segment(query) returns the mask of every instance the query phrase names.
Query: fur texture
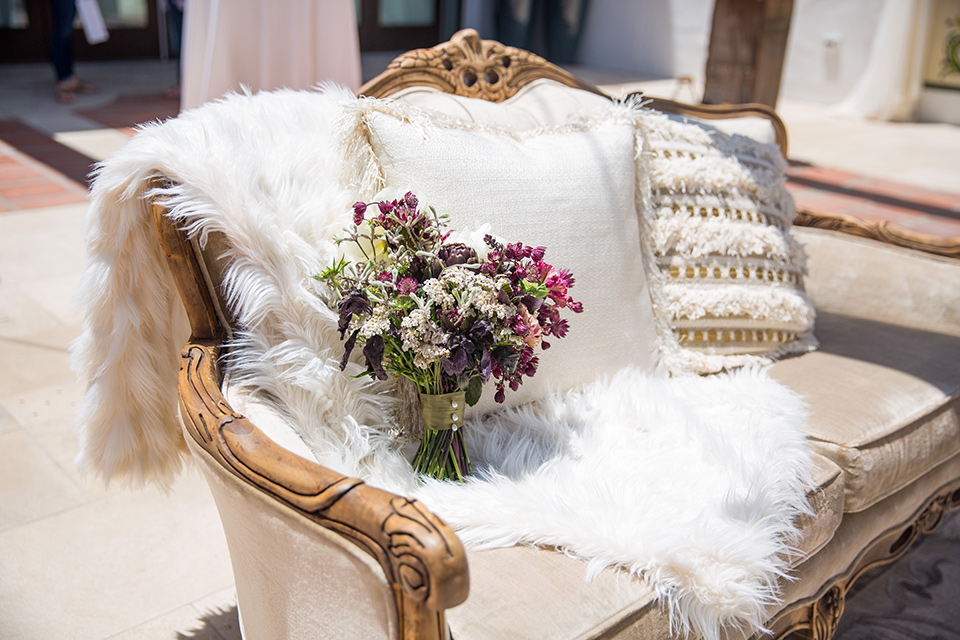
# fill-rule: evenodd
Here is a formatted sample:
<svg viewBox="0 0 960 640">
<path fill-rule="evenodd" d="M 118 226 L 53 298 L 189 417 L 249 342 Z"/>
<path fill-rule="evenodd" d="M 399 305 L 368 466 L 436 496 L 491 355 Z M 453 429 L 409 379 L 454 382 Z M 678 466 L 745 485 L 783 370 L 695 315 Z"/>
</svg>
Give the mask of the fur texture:
<svg viewBox="0 0 960 640">
<path fill-rule="evenodd" d="M 390 490 L 417 495 L 458 530 L 465 543 L 480 547 L 546 543 L 587 561 L 591 574 L 618 565 L 648 581 L 669 609 L 676 630 L 718 639 L 721 628 L 754 632 L 765 619 L 764 607 L 775 603 L 797 512 L 805 509 L 804 490 L 809 480 L 809 459 L 802 437 L 803 407 L 797 397 L 756 369 L 705 379 L 655 380 L 628 369 L 585 388 L 471 422 L 466 433 L 478 474 L 463 486 L 416 481 L 408 461 L 417 443 L 395 427 L 404 395 L 390 384 L 352 378 L 339 371 L 340 342 L 334 313 L 320 303 L 312 276 L 330 263 L 337 250 L 330 240 L 347 222 L 356 194 L 372 185 L 346 182 L 339 150 L 362 149 L 362 130 L 340 116 L 355 98 L 342 89 L 236 95 L 143 130 L 99 170 L 85 227 L 90 259 L 79 293 L 85 315 L 84 333 L 74 346 L 74 363 L 89 385 L 79 419 L 81 468 L 132 484 L 169 481 L 179 468 L 185 451 L 176 415 L 177 356 L 187 336 L 182 310 L 157 244 L 146 196 L 165 196 L 172 216 L 202 243 L 213 230 L 226 234 L 232 264 L 226 276 L 226 298 L 240 326 L 225 366 L 234 384 L 249 387 L 271 402 L 300 433 L 323 464 Z M 147 183 L 156 176 L 169 177 L 175 184 L 148 195 Z M 352 159 L 361 164 L 374 161 L 361 153 Z M 350 363 L 347 374 L 360 372 L 360 365 Z"/>
</svg>

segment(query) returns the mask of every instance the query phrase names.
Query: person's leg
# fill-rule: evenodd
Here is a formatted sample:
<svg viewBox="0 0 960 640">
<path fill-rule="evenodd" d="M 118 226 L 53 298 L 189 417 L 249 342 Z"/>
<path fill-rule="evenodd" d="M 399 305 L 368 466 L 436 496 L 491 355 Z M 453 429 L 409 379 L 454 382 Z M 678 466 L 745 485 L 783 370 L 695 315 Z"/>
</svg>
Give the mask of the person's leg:
<svg viewBox="0 0 960 640">
<path fill-rule="evenodd" d="M 73 60 L 72 33 L 76 10 L 74 0 L 50 0 L 53 22 L 50 45 L 51 60 L 55 70 L 58 84 L 69 80 L 73 75 Z"/>
</svg>

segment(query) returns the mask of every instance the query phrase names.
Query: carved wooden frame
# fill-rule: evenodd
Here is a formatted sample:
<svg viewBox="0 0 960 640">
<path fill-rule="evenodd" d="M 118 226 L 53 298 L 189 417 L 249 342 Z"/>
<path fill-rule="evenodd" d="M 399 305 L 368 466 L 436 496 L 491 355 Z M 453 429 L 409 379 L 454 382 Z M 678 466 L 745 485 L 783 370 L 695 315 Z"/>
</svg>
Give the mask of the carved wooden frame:
<svg viewBox="0 0 960 640">
<path fill-rule="evenodd" d="M 798 208 L 795 224 L 800 226 L 830 230 L 874 240 L 892 245 L 950 258 L 960 259 L 960 238 L 944 238 L 914 231 L 892 222 L 882 221 L 878 222 L 868 221 L 847 215 L 814 211 L 806 208 Z"/>
<path fill-rule="evenodd" d="M 863 550 L 851 565 L 829 581 L 811 598 L 792 604 L 779 614 L 769 626 L 774 637 L 779 639 L 792 638 L 799 640 L 830 640 L 835 632 L 844 609 L 847 594 L 858 579 L 869 570 L 895 561 L 903 555 L 921 535 L 929 534 L 939 526 L 948 511 L 960 508 L 960 481 L 955 481 L 940 488 L 906 523 L 890 528 Z"/>
<path fill-rule="evenodd" d="M 193 336 L 182 351 L 179 381 L 180 407 L 187 432 L 218 464 L 244 482 L 286 504 L 297 513 L 349 539 L 378 561 L 395 594 L 401 640 L 450 638 L 443 611 L 465 601 L 470 587 L 465 551 L 451 528 L 416 501 L 385 492 L 295 455 L 273 443 L 254 424 L 231 408 L 221 392 L 222 378 L 218 366 L 219 346 L 229 328 L 213 297 L 199 250 L 167 216 L 162 202 L 154 202 L 153 209 L 159 240 L 188 316 Z M 472 29 L 457 33 L 450 42 L 399 56 L 385 72 L 361 88 L 360 93 L 381 98 L 411 86 L 431 87 L 454 94 L 496 101 L 506 100 L 532 80 L 547 78 L 601 95 L 605 94 L 535 55 L 491 41 L 482 41 Z M 900 557 L 919 534 L 928 532 L 941 521 L 944 510 L 960 506 L 960 490 L 953 486 L 937 495 L 913 521 L 888 532 L 867 549 L 850 569 L 823 587 L 814 599 L 790 607 L 773 622 L 777 638 L 796 633 L 818 640 L 826 640 L 834 630 L 848 589 L 865 570 Z M 960 243 L 933 239 L 882 223 L 878 225 L 843 216 L 801 211 L 797 224 L 835 230 L 948 256 L 960 257 Z M 786 145 L 786 129 L 774 112 L 764 105 L 722 106 L 687 105 L 659 99 L 651 102 L 651 107 L 708 119 L 758 114 L 772 121 L 783 149 Z"/>
<path fill-rule="evenodd" d="M 187 433 L 219 464 L 241 480 L 279 500 L 303 516 L 351 540 L 378 561 L 394 592 L 401 640 L 446 639 L 449 635 L 444 611 L 465 601 L 469 591 L 469 576 L 464 548 L 450 527 L 415 500 L 386 492 L 299 457 L 274 443 L 259 428 L 231 407 L 221 392 L 222 377 L 218 365 L 219 343 L 226 330 L 220 325 L 202 271 L 200 260 L 184 231 L 176 227 L 166 215 L 162 202 L 152 204 L 159 240 L 190 321 L 192 335 L 181 354 L 179 390 L 181 414 Z"/>
</svg>

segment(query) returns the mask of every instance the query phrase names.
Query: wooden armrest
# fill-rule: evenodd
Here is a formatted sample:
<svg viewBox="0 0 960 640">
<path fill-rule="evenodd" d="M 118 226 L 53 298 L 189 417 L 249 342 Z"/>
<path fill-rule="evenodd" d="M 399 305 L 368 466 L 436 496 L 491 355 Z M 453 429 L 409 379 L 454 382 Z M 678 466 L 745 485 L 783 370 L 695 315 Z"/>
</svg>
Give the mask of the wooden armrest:
<svg viewBox="0 0 960 640">
<path fill-rule="evenodd" d="M 843 214 L 815 211 L 806 208 L 798 207 L 795 225 L 800 226 L 830 230 L 874 240 L 895 246 L 911 249 L 948 258 L 960 259 L 960 238 L 946 238 L 918 232 L 889 221 L 870 221 Z"/>
<path fill-rule="evenodd" d="M 211 341 L 189 342 L 182 352 L 179 379 L 180 406 L 186 429 L 202 448 L 233 473 L 321 525 L 348 538 L 378 560 L 389 582 L 393 584 L 407 632 L 403 637 L 444 637 L 443 610 L 461 604 L 467 597 L 470 588 L 465 550 L 451 528 L 417 501 L 386 492 L 302 458 L 277 445 L 250 421 L 233 410 L 221 393 L 216 344 Z M 418 604 L 428 609 L 419 616 L 411 614 Z"/>
</svg>

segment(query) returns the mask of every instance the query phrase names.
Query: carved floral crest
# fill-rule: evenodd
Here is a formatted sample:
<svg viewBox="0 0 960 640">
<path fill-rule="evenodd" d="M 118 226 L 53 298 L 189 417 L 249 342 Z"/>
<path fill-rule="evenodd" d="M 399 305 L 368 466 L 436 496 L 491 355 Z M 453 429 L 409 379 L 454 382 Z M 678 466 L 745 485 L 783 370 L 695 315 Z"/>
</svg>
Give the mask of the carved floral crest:
<svg viewBox="0 0 960 640">
<path fill-rule="evenodd" d="M 385 72 L 362 87 L 358 93 L 374 97 L 384 97 L 411 86 L 426 86 L 457 95 L 501 102 L 513 96 L 526 84 L 536 79 L 547 78 L 569 86 L 596 92 L 596 89 L 533 53 L 493 41 L 482 40 L 474 29 L 465 29 L 454 35 L 450 41 L 431 48 L 414 50 L 398 57 L 390 64 Z"/>
</svg>

